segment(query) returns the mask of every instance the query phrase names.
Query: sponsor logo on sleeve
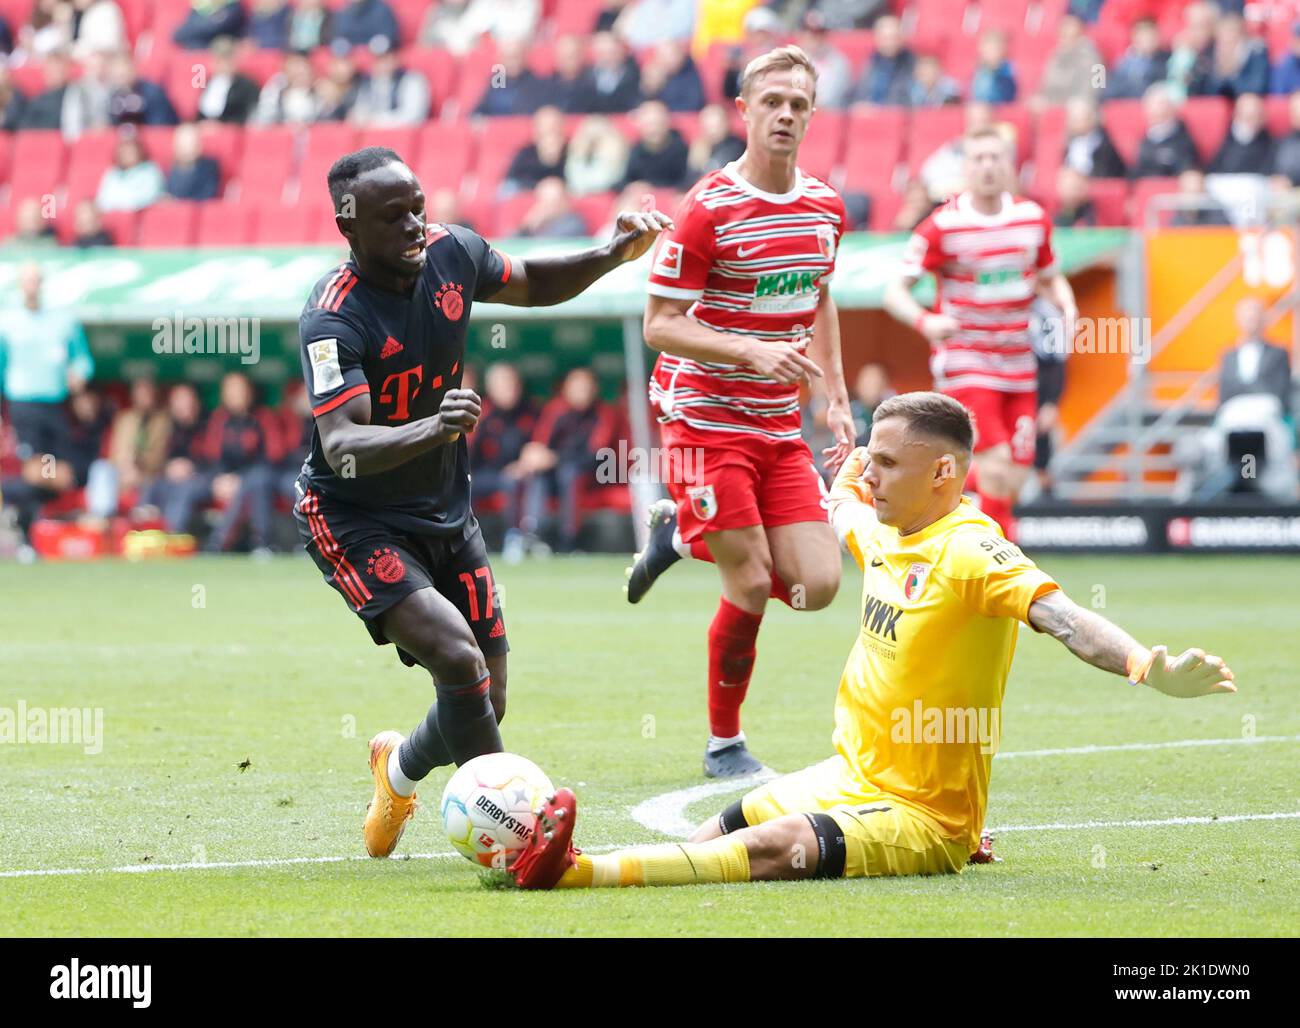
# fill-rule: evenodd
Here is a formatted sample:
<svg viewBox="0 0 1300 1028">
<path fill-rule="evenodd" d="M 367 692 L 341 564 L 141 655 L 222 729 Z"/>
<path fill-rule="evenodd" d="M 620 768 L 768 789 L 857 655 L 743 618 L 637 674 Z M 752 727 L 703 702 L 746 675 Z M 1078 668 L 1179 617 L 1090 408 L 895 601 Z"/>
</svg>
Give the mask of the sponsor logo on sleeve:
<svg viewBox="0 0 1300 1028">
<path fill-rule="evenodd" d="M 679 242 L 664 240 L 653 268 L 653 273 L 669 278 L 680 278 L 683 253 L 683 245 Z"/>
<path fill-rule="evenodd" d="M 308 343 L 308 350 L 313 376 L 314 393 L 319 396 L 343 385 L 344 381 L 339 364 L 337 338 L 329 338 Z"/>
</svg>

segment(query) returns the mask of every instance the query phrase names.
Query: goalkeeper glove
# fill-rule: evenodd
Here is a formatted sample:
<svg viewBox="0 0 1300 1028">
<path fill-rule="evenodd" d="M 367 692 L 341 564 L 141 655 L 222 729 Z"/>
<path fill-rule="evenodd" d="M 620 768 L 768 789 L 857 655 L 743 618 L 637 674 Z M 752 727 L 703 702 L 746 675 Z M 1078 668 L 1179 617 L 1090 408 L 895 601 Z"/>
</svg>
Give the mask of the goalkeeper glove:
<svg viewBox="0 0 1300 1028">
<path fill-rule="evenodd" d="M 855 500 L 869 505 L 873 503 L 871 490 L 862 477 L 868 459 L 866 447 L 857 447 L 851 452 L 842 465 L 829 491 L 829 496 L 832 501 L 841 500 Z"/>
<path fill-rule="evenodd" d="M 1169 658 L 1167 646 L 1160 645 L 1148 650 L 1139 646 L 1127 657 L 1129 684 L 1145 683 L 1160 692 L 1178 698 L 1189 698 L 1218 693 L 1232 693 L 1237 691 L 1234 681 L 1234 675 L 1221 658 L 1196 648 L 1188 649 L 1176 658 Z"/>
</svg>

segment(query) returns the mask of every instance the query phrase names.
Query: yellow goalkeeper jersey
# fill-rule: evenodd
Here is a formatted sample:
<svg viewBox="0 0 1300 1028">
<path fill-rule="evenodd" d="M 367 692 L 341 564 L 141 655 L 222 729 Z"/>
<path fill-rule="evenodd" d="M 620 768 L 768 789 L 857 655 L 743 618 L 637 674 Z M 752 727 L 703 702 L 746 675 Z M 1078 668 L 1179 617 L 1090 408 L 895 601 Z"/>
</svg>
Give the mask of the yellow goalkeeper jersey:
<svg viewBox="0 0 1300 1028">
<path fill-rule="evenodd" d="M 1001 707 L 1020 622 L 1027 621 L 1030 603 L 1059 586 L 1004 537 L 997 524 L 964 498 L 954 511 L 919 532 L 906 537 L 866 516 L 845 534 L 845 543 L 864 573 L 859 633 L 842 675 L 836 701 L 834 745 L 862 781 L 936 821 L 943 834 L 977 848 L 985 814 L 991 763 L 1001 736 Z"/>
</svg>

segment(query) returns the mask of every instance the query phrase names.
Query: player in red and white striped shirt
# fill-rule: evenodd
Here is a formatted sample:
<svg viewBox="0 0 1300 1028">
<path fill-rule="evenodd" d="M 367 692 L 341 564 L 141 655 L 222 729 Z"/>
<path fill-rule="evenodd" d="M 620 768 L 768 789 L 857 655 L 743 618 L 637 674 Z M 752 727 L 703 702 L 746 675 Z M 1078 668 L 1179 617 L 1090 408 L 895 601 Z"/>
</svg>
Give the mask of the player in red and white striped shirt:
<svg viewBox="0 0 1300 1028">
<path fill-rule="evenodd" d="M 1051 242 L 1051 223 L 1039 204 L 1006 191 L 1014 176 L 1008 143 L 998 129 L 991 127 L 973 131 L 964 139 L 967 190 L 948 201 L 918 225 L 905 252 L 900 276 L 887 287 L 884 300 L 887 310 L 930 340 L 935 389 L 960 401 L 974 414 L 977 434 L 973 477 L 982 508 L 1012 536 L 1011 508 L 1033 465 L 1036 437 L 1036 363 L 1029 336 L 1030 309 L 1036 295 L 1042 293 L 1063 313 L 1067 340 L 1072 337 L 1077 311 L 1070 283 L 1057 269 Z M 923 309 L 909 292 L 925 272 L 933 272 L 937 282 L 937 314 Z"/>
<path fill-rule="evenodd" d="M 665 475 L 672 498 L 651 511 L 651 542 L 630 573 L 628 599 L 637 602 L 661 572 L 683 555 L 714 561 L 722 575 L 722 599 L 709 631 L 709 714 L 711 734 L 704 761 L 706 774 L 716 778 L 750 774 L 763 768 L 746 747 L 738 716 L 750 680 L 759 626 L 769 595 L 800 609 L 816 610 L 830 603 L 838 588 L 841 562 L 837 540 L 827 520 L 823 482 L 800 432 L 799 383 L 818 381 L 826 388 L 829 426 L 837 443 L 823 453 L 836 469 L 851 449 L 854 430 L 841 364 L 837 311 L 827 289 L 846 222 L 845 206 L 835 190 L 796 167 L 797 153 L 814 110 L 816 70 L 801 49 L 785 46 L 754 59 L 745 70 L 736 104 L 747 125 L 747 149 L 737 161 L 704 177 L 684 198 L 671 233 L 662 237 L 650 278 L 644 337 L 660 353 L 649 388 L 666 448 L 673 457 Z"/>
</svg>

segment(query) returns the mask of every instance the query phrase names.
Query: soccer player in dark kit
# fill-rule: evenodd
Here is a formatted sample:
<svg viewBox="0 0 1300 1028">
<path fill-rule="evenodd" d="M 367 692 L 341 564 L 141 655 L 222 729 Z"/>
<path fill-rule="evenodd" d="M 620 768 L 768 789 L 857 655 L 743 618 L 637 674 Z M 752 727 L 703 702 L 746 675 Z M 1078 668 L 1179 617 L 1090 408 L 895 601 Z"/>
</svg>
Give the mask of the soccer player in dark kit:
<svg viewBox="0 0 1300 1028">
<path fill-rule="evenodd" d="M 415 810 L 415 785 L 434 768 L 503 749 L 497 724 L 505 712 L 507 635 L 483 540 L 471 506 L 467 440 L 481 414 L 480 396 L 461 387 L 467 322 L 473 301 L 489 301 L 519 306 L 548 306 L 578 295 L 601 276 L 647 252 L 671 219 L 656 211 L 620 213 L 612 241 L 601 247 L 564 256 L 512 260 L 468 228 L 425 223 L 425 197 L 417 180 L 395 151 L 370 147 L 340 157 L 327 174 L 337 227 L 350 246 L 350 258 L 316 283 L 300 319 L 301 358 L 316 425 L 309 455 L 298 481 L 295 514 L 303 542 L 326 578 L 363 620 L 376 644 L 394 643 L 405 665 L 421 664 L 433 677 L 437 701 L 407 738 L 384 730 L 370 741 L 370 765 L 376 787 L 364 823 L 365 846 L 372 857 L 390 856 Z"/>
</svg>

